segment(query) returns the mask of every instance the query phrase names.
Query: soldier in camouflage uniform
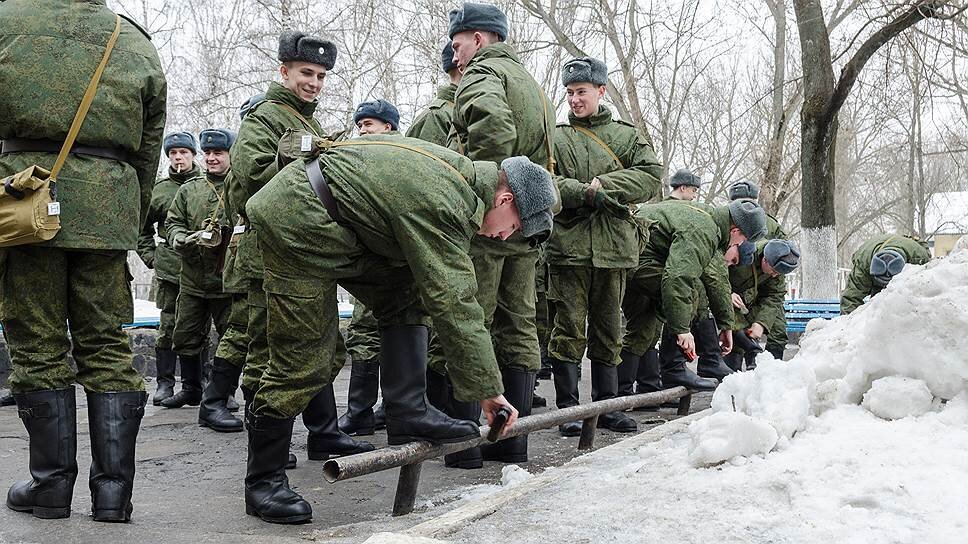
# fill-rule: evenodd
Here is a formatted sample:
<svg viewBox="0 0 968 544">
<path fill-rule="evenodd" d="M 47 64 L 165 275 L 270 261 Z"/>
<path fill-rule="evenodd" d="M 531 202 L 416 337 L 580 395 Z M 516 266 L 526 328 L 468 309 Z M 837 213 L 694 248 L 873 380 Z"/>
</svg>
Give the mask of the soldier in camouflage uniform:
<svg viewBox="0 0 968 544">
<path fill-rule="evenodd" d="M 231 296 L 222 292 L 221 274 L 217 272 L 218 246 L 221 236 L 221 226 L 227 224 L 223 196 L 225 179 L 229 172 L 229 149 L 236 135 L 226 129 L 208 129 L 200 133 L 201 146 L 205 156 L 206 174 L 181 185 L 169 210 L 167 222 L 169 244 L 178 252 L 182 259 L 180 286 L 173 337 L 174 349 L 181 361 L 182 388 L 178 393 L 161 403 L 168 408 L 198 405 L 201 400 L 202 353 L 213 321 L 220 336 L 225 331 Z"/>
<path fill-rule="evenodd" d="M 660 319 L 664 320 L 660 353 L 662 359 L 661 386 L 667 388 L 681 385 L 693 390 L 713 390 L 717 384 L 716 380 L 701 378 L 686 368 L 685 361 L 695 355 L 695 342 L 690 327 L 697 310 L 698 290 L 705 288 L 712 312 L 720 328 L 719 338 L 726 353 L 732 349 L 733 314 L 726 265 L 738 263 L 743 247 L 762 237 L 765 215 L 761 208 L 751 200 L 733 201 L 728 207 L 714 208 L 703 204 L 677 200 L 667 200 L 659 203 L 642 206 L 635 215 L 649 236 L 642 247 L 638 266 L 628 280 L 623 309 L 628 322 L 623 347 L 624 357 L 644 354 L 659 338 Z"/>
<path fill-rule="evenodd" d="M 152 191 L 146 222 L 138 240 L 138 254 L 147 267 L 154 269 L 154 292 L 156 305 L 160 311 L 160 316 L 156 346 L 156 368 L 157 384 L 152 404 L 157 405 L 174 394 L 175 372 L 177 356 L 172 349 L 172 335 L 174 327 L 181 261 L 179 255 L 167 242 L 166 220 L 169 208 L 179 187 L 187 181 L 202 174 L 194 159 L 197 151 L 195 136 L 187 131 L 167 135 L 163 142 L 163 149 L 170 163 L 166 176 L 156 182 Z"/>
<path fill-rule="evenodd" d="M 374 412 L 373 408 L 376 403 L 379 389 L 380 350 L 380 337 L 378 324 L 373 312 L 357 300 L 354 300 L 354 309 L 351 322 L 347 330 L 345 345 L 351 359 L 351 373 L 348 390 L 348 402 L 347 411 L 338 421 L 340 430 L 349 435 L 372 435 L 376 429 L 385 428 L 385 415 L 381 408 Z M 398 134 L 399 113 L 396 107 L 384 100 L 374 100 L 359 104 L 354 114 L 354 122 L 361 136 L 373 134 Z"/>
<path fill-rule="evenodd" d="M 885 288 L 894 276 L 900 273 L 906 264 L 922 265 L 931 260 L 931 253 L 916 237 L 898 234 L 883 234 L 874 237 L 863 244 L 852 256 L 852 269 L 847 280 L 847 285 L 841 296 L 841 313 L 848 314 L 860 307 L 868 296 L 873 297 Z"/>
<path fill-rule="evenodd" d="M 249 339 L 242 382 L 243 395 L 249 403 L 258 389 L 269 358 L 267 335 L 266 296 L 263 286 L 263 265 L 257 231 L 251 229 L 245 207 L 248 200 L 278 172 L 276 152 L 279 139 L 287 130 L 298 129 L 318 135 L 323 132 L 313 115 L 326 73 L 335 66 L 336 46 L 328 41 L 296 31 L 286 31 L 280 37 L 278 55 L 283 84 L 271 82 L 262 102 L 251 104 L 241 124 L 237 140 L 231 151 L 233 172 L 226 190 L 231 208 L 240 215 L 244 230 L 239 239 L 233 265 L 236 271 L 248 281 L 248 320 L 246 332 Z M 308 405 L 303 415 L 303 422 L 309 430 L 307 454 L 310 459 L 317 460 L 371 450 L 373 446 L 364 442 L 356 442 L 339 430 L 335 399 L 332 387 L 326 387 Z M 294 455 L 289 465 L 296 464 Z"/>
<path fill-rule="evenodd" d="M 246 509 L 266 520 L 280 522 L 306 521 L 312 516 L 309 505 L 286 487 L 282 469 L 286 452 L 276 445 L 291 436 L 293 419 L 323 386 L 331 383 L 339 369 L 333 358 L 338 333 L 337 282 L 376 313 L 381 335 L 381 383 L 386 411 L 388 444 L 394 445 L 419 440 L 450 444 L 479 436 L 478 424 L 450 418 L 427 404 L 425 384 L 428 313 L 441 337 L 458 400 L 479 401 L 490 421 L 500 407 L 512 408 L 511 425 L 517 414 L 501 394 L 502 384 L 491 340 L 484 326 L 484 312 L 475 299 L 476 281 L 469 250 L 475 234 L 506 239 L 519 229 L 526 236 L 542 235 L 550 226 L 555 193 L 548 173 L 522 156 L 503 161 L 501 170 L 491 161 L 474 162 L 447 149 L 412 138 L 378 135 L 345 142 L 314 140 L 319 157 L 294 160 L 248 202 L 247 211 L 263 241 L 269 309 L 270 362 L 250 411 L 249 469 L 246 480 Z M 300 135 L 292 135 L 299 150 Z"/>
<path fill-rule="evenodd" d="M 167 87 L 160 60 L 149 36 L 134 23 L 118 18 L 101 0 L 8 0 L 0 3 L 0 120 L 0 179 L 34 166 L 52 167 L 87 87 L 115 31 L 119 33 L 90 108 L 57 182 L 61 229 L 51 241 L 0 249 L 0 317 L 14 368 L 9 380 L 29 439 L 29 467 L 32 479 L 12 485 L 5 501 L 9 508 L 43 518 L 68 518 L 77 473 L 75 381 L 86 390 L 92 461 L 89 484 L 94 521 L 126 522 L 131 518 L 137 435 L 147 399 L 142 376 L 133 368 L 130 342 L 121 325 L 134 319 L 126 251 L 134 250 L 148 210 L 163 139 Z M 69 352 L 76 363 L 76 373 L 68 362 Z"/>
<path fill-rule="evenodd" d="M 406 133 L 407 136 L 420 139 L 443 146 L 448 146 L 448 136 L 452 123 L 454 108 L 454 97 L 461 78 L 460 71 L 453 59 L 454 53 L 452 45 L 449 41 L 442 50 L 441 55 L 442 70 L 449 77 L 449 83 L 439 87 L 435 98 L 423 113 L 417 117 Z"/>
<path fill-rule="evenodd" d="M 449 34 L 462 77 L 455 95 L 455 106 L 449 146 L 472 160 L 498 162 L 518 154 L 526 157 L 553 172 L 554 109 L 540 86 L 506 43 L 508 28 L 506 15 L 494 6 L 466 2 L 463 7 L 450 12 Z M 505 392 L 513 405 L 524 415 L 530 414 L 535 376 L 540 366 L 540 356 L 535 319 L 536 313 L 535 273 L 538 251 L 534 244 L 519 235 L 504 243 L 482 237 L 473 238 L 472 253 L 478 285 L 477 298 L 483 308 L 502 372 Z M 484 459 L 517 463 L 527 461 L 527 435 L 482 447 Z M 447 360 L 448 369 L 456 362 Z"/>
<path fill-rule="evenodd" d="M 755 356 L 762 350 L 757 343 L 764 335 L 773 336 L 778 328 L 782 328 L 785 336 L 786 323 L 783 304 L 787 290 L 784 276 L 795 271 L 799 264 L 800 252 L 795 244 L 781 239 L 771 239 L 758 241 L 753 261 L 749 265 L 729 267 L 729 276 L 736 322 L 742 328 L 734 331 L 734 350 L 725 357 L 728 365 L 735 371 L 740 371 L 745 358 L 748 370 L 755 368 Z M 769 350 L 776 359 L 783 360 L 782 348 L 779 352 Z"/>
<path fill-rule="evenodd" d="M 660 192 L 663 167 L 656 158 L 652 143 L 648 136 L 630 124 L 613 120 L 611 112 L 601 101 L 606 92 L 607 66 L 597 58 L 583 57 L 567 62 L 562 69 L 562 84 L 566 87 L 570 111 L 568 124 L 557 125 L 555 141 L 555 156 L 563 209 L 555 218 L 555 228 L 548 244 L 548 257 L 551 268 L 549 299 L 555 309 L 549 351 L 554 373 L 557 405 L 560 409 L 578 404 L 579 367 L 586 349 L 591 363 L 592 400 L 604 400 L 617 396 L 621 343 L 621 303 L 628 273 L 638 262 L 638 229 L 632 219 L 629 206 L 649 201 Z M 635 421 L 619 411 L 599 416 L 598 426 L 619 432 L 633 432 L 638 429 Z M 582 423 L 578 421 L 560 425 L 559 430 L 564 436 L 579 436 Z"/>
</svg>

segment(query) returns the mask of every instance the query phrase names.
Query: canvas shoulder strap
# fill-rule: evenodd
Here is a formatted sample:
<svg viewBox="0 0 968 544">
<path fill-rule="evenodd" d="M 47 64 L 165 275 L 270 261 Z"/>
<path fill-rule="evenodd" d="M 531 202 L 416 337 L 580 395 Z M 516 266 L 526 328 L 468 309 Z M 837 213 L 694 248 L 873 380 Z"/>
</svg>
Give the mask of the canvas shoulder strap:
<svg viewBox="0 0 968 544">
<path fill-rule="evenodd" d="M 275 100 L 271 100 L 268 102 L 278 105 L 291 113 L 300 120 L 301 123 L 314 135 L 318 137 L 322 137 L 321 136 L 308 120 L 299 112 L 291 106 L 280 101 Z"/>
<path fill-rule="evenodd" d="M 458 176 L 466 183 L 466 178 L 453 166 L 439 157 L 418 147 L 401 142 L 363 140 L 341 141 L 333 141 L 325 140 L 319 145 L 323 148 L 344 147 L 372 145 L 379 145 L 395 147 L 411 151 L 432 159 L 444 166 Z"/>
<path fill-rule="evenodd" d="M 600 138 L 592 131 L 584 127 L 570 125 L 572 128 L 588 137 L 598 144 L 617 164 L 623 168 L 627 168 L 626 167 L 619 157 L 614 152 L 607 143 Z"/>
</svg>

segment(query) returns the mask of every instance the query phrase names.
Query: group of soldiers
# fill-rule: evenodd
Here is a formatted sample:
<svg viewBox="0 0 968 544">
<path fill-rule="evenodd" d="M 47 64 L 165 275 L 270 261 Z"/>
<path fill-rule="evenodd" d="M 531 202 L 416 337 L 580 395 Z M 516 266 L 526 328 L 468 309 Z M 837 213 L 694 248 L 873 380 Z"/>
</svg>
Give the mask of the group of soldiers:
<svg viewBox="0 0 968 544">
<path fill-rule="evenodd" d="M 783 276 L 798 268 L 799 250 L 757 203 L 758 187 L 747 181 L 731 186 L 729 205 L 716 207 L 695 202 L 701 179 L 685 170 L 670 177 L 672 193 L 662 200 L 663 167 L 645 130 L 614 118 L 604 103 L 608 67 L 587 56 L 566 62 L 561 74 L 569 105 L 568 123 L 555 125 L 555 107 L 507 43 L 508 20 L 496 6 L 467 3 L 449 13 L 449 41 L 440 61 L 449 81 L 403 135 L 397 109 L 385 100 L 364 101 L 353 114 L 359 138 L 324 134 L 314 115 L 327 73 L 337 65 L 337 45 L 317 36 L 288 30 L 279 37 L 279 81 L 241 105 L 239 133 L 222 128 L 164 134 L 166 82 L 149 36 L 96 1 L 9 0 L 0 5 L 0 74 L 9 84 L 0 96 L 1 127 L 0 176 L 50 161 L 68 131 L 77 93 L 58 82 L 89 79 L 114 28 L 118 41 L 57 189 L 62 229 L 51 242 L 0 249 L 0 314 L 15 368 L 10 381 L 30 442 L 30 479 L 9 489 L 7 507 L 45 518 L 67 517 L 77 474 L 75 381 L 87 391 L 93 461 L 90 483 L 95 521 L 130 520 L 135 444 L 147 397 L 121 325 L 133 319 L 125 252 L 133 248 L 155 272 L 155 298 L 161 313 L 156 359 L 158 381 L 153 403 L 169 408 L 198 405 L 198 423 L 219 432 L 248 431 L 245 511 L 273 523 L 301 523 L 312 519 L 311 505 L 289 487 L 285 471 L 297 464 L 290 448 L 295 417 L 302 414 L 310 460 L 370 451 L 373 445 L 351 438 L 385 428 L 389 445 L 419 440 L 450 444 L 478 437 L 482 412 L 489 423 L 502 408 L 511 426 L 535 406 L 536 374 L 551 369 L 559 409 L 578 404 L 581 360 L 590 358 L 593 401 L 678 386 L 708 392 L 731 372 L 752 368 L 761 345 L 781 359 L 785 338 Z M 899 236 L 877 242 L 851 286 L 873 292 L 919 254 Z M 520 436 L 448 456 L 447 467 L 478 468 L 487 460 L 518 464 L 528 460 L 528 437 Z M 339 418 L 332 384 L 348 355 L 352 363 L 347 413 Z M 354 314 L 344 341 L 339 330 L 337 285 L 355 297 Z M 598 426 L 619 432 L 636 431 L 636 422 L 617 411 L 600 417 Z M 210 375 L 203 377 L 203 354 L 213 322 L 219 338 Z M 162 150 L 170 162 L 166 176 L 154 182 Z M 233 415 L 237 387 L 245 399 L 244 418 Z M 56 68 L 63 77 L 53 80 L 26 66 Z M 560 426 L 565 437 L 579 434 L 579 421 Z M 175 366 L 180 367 L 181 388 L 175 393 Z M 697 358 L 698 376 L 685 365 Z M 205 172 L 195 163 L 200 146 Z"/>
</svg>

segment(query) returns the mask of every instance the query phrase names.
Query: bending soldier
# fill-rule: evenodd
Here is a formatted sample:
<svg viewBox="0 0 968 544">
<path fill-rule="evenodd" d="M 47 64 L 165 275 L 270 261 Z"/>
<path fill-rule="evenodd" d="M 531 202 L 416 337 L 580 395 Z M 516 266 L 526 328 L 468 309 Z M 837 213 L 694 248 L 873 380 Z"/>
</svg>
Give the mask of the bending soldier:
<svg viewBox="0 0 968 544">
<path fill-rule="evenodd" d="M 846 314 L 851 313 L 863 304 L 866 297 L 873 297 L 885 288 L 894 276 L 900 273 L 907 263 L 919 265 L 926 263 L 931 259 L 930 252 L 919 240 L 911 236 L 896 234 L 882 234 L 874 237 L 863 244 L 852 256 L 852 269 L 847 281 L 847 285 L 841 296 L 841 313 Z"/>
</svg>

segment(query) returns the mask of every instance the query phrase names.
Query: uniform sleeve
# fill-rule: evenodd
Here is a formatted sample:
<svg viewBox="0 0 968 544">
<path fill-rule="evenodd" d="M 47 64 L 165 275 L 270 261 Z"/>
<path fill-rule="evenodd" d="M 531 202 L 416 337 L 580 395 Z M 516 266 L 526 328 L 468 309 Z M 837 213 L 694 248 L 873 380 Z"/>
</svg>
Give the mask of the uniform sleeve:
<svg viewBox="0 0 968 544">
<path fill-rule="evenodd" d="M 563 209 L 572 209 L 582 207 L 586 205 L 585 191 L 590 180 L 580 180 L 565 176 L 558 175 L 553 177 L 561 198 L 561 205 Z M 555 161 L 558 166 L 558 171 L 572 173 L 573 169 L 574 155 L 570 147 L 568 138 L 565 136 L 565 132 L 560 127 L 556 132 L 554 147 Z"/>
<path fill-rule="evenodd" d="M 750 307 L 750 321 L 760 323 L 768 331 L 773 329 L 784 317 L 784 302 L 786 294 L 786 284 L 783 276 L 767 279 L 759 286 L 757 298 Z"/>
<path fill-rule="evenodd" d="M 865 297 L 871 293 L 873 285 L 869 273 L 855 263 L 851 272 L 848 278 L 846 287 L 842 294 L 841 301 L 841 313 L 846 315 L 852 312 L 862 305 Z"/>
<path fill-rule="evenodd" d="M 476 299 L 477 283 L 472 262 L 469 255 L 469 241 L 459 235 L 461 227 L 445 228 L 415 213 L 397 216 L 394 223 L 395 237 L 401 248 L 411 269 L 425 308 L 431 317 L 437 334 L 447 340 L 441 344 L 447 360 L 447 369 L 454 386 L 455 398 L 462 401 L 477 401 L 503 393 L 503 386 L 490 335 L 484 325 L 484 312 Z"/>
<path fill-rule="evenodd" d="M 139 236 L 137 246 L 137 253 L 141 259 L 148 268 L 153 268 L 156 246 L 155 237 L 155 224 L 158 220 L 156 210 L 149 203 L 149 209 L 146 220 L 144 223 Z"/>
<path fill-rule="evenodd" d="M 731 298 L 731 288 L 728 277 L 728 271 L 724 261 L 717 252 L 703 271 L 701 278 L 708 300 L 709 307 L 717 323 L 720 330 L 733 330 L 737 325 L 734 320 L 734 313 Z"/>
<path fill-rule="evenodd" d="M 515 121 L 507 101 L 505 89 L 500 78 L 494 75 L 479 73 L 464 76 L 456 104 L 468 133 L 468 141 L 464 154 L 471 159 L 498 162 L 513 155 L 517 137 Z"/>
<path fill-rule="evenodd" d="M 233 210 L 240 215 L 246 218 L 244 206 L 248 199 L 265 185 L 278 171 L 276 160 L 278 140 L 268 125 L 258 116 L 250 113 L 242 123 L 237 140 L 229 151 L 233 174 L 226 190 Z"/>
<path fill-rule="evenodd" d="M 172 242 L 180 236 L 185 237 L 193 232 L 189 227 L 187 206 L 188 202 L 188 188 L 191 182 L 185 182 L 178 190 L 174 198 L 168 211 L 165 223 L 169 245 L 173 245 Z"/>
<path fill-rule="evenodd" d="M 141 209 L 140 218 L 142 227 L 146 224 L 151 198 L 151 194 L 155 183 L 162 147 L 166 117 L 167 84 L 157 56 L 154 60 L 157 65 L 155 74 L 148 78 L 146 94 L 143 105 L 144 119 L 140 145 L 137 152 L 131 156 L 130 161 L 136 172 L 139 180 Z"/>
<path fill-rule="evenodd" d="M 635 140 L 627 157 L 623 157 L 624 164 L 630 167 L 597 176 L 608 194 L 624 204 L 635 204 L 647 202 L 661 192 L 663 167 L 657 158 L 651 144 L 644 136 L 636 135 Z"/>
<path fill-rule="evenodd" d="M 677 232 L 673 238 L 663 272 L 661 283 L 661 292 L 663 313 L 666 319 L 666 325 L 674 335 L 689 332 L 694 312 L 694 286 L 698 285 L 704 269 L 710 258 L 710 252 L 703 250 L 698 240 L 693 239 L 682 232 Z"/>
</svg>

